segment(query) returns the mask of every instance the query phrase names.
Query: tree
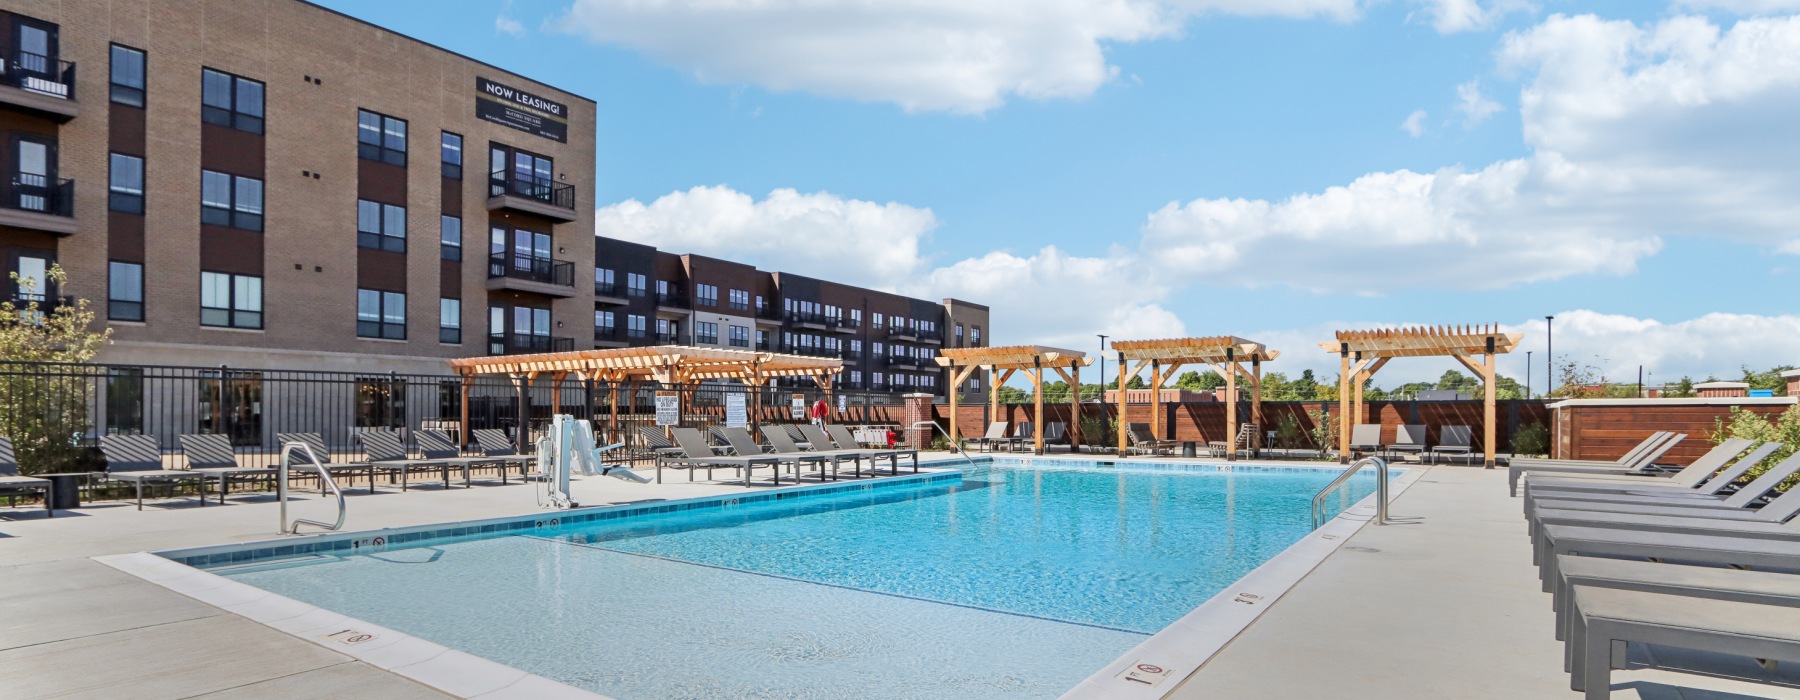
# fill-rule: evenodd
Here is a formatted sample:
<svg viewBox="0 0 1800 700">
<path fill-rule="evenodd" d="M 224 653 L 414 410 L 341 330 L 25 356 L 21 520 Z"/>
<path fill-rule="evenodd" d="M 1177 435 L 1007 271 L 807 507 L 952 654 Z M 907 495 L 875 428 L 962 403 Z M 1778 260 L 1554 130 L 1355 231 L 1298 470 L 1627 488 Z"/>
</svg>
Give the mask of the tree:
<svg viewBox="0 0 1800 700">
<path fill-rule="evenodd" d="M 1694 382 L 1691 377 L 1683 376 L 1678 382 L 1671 387 L 1665 389 L 1660 395 L 1662 398 L 1691 398 L 1696 396 L 1696 392 L 1694 388 Z"/>
<path fill-rule="evenodd" d="M 1128 380 L 1126 385 L 1127 389 L 1144 389 L 1148 388 L 1148 384 L 1140 375 L 1133 375 Z"/>
<path fill-rule="evenodd" d="M 1225 379 L 1216 373 L 1212 372 L 1201 373 L 1197 371 L 1189 371 L 1180 375 L 1176 380 L 1176 387 L 1191 391 L 1208 391 L 1220 388 L 1226 385 Z"/>
<path fill-rule="evenodd" d="M 92 399 L 90 382 L 63 365 L 90 362 L 110 339 L 111 330 L 92 331 L 95 315 L 86 299 L 61 304 L 45 314 L 42 303 L 34 300 L 21 307 L 10 301 L 0 301 L 0 355 L 11 369 L 0 381 L 0 434 L 12 438 L 22 474 L 56 471 L 76 461 L 83 451 L 73 438 L 87 433 L 91 427 L 87 409 Z M 68 278 L 60 266 L 54 265 L 46 272 L 46 292 L 62 287 Z M 34 284 L 13 273 L 10 279 L 24 292 L 33 294 Z"/>
<path fill-rule="evenodd" d="M 1742 366 L 1743 376 L 1742 381 L 1748 383 L 1751 390 L 1771 390 L 1775 396 L 1786 396 L 1786 378 L 1781 376 L 1782 372 L 1794 369 L 1792 365 L 1782 365 L 1763 372 L 1754 372 L 1747 366 Z"/>
</svg>

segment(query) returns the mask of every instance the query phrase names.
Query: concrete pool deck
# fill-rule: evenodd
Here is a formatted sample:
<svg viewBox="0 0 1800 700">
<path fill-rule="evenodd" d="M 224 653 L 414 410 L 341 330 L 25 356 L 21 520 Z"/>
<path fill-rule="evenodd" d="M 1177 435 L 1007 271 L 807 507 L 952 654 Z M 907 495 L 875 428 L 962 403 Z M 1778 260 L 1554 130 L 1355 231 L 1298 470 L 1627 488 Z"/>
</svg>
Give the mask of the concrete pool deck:
<svg viewBox="0 0 1800 700">
<path fill-rule="evenodd" d="M 1170 698 L 1576 698 L 1561 671 L 1561 645 L 1551 637 L 1549 597 L 1537 587 L 1518 499 L 1505 497 L 1505 471 L 1437 465 L 1392 503 L 1393 526 L 1364 526 L 1194 675 L 1171 690 Z M 446 697 L 431 688 L 94 562 L 95 556 L 264 539 L 275 531 L 276 504 L 266 495 L 201 508 L 189 497 L 136 510 L 128 503 L 108 502 L 46 519 L 38 509 L 0 510 L 0 697 L 323 698 L 350 694 L 388 698 Z M 540 512 L 530 486 L 476 486 L 350 496 L 348 531 Z M 1628 669 L 1614 674 L 1615 699 L 1800 697 L 1800 691 L 1683 674 Z M 741 483 L 687 483 L 684 476 L 656 486 L 592 477 L 575 482 L 575 494 L 586 505 L 744 493 Z M 328 518 L 329 502 L 308 493 L 290 505 L 290 517 Z"/>
</svg>

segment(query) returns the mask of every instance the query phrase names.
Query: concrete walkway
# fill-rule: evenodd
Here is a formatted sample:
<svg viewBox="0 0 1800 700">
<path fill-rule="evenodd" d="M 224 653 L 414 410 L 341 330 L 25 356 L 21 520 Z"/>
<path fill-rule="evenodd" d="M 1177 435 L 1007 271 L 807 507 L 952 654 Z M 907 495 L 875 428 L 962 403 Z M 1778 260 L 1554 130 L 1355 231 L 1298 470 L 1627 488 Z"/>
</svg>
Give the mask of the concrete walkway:
<svg viewBox="0 0 1800 700">
<path fill-rule="evenodd" d="M 1391 504 L 1394 525 L 1366 526 L 1168 697 L 1180 700 L 1235 698 L 1311 698 L 1458 699 L 1576 698 L 1562 669 L 1562 645 L 1554 639 L 1550 594 L 1542 592 L 1531 559 L 1520 499 L 1506 497 L 1506 471 L 1437 465 Z M 1800 692 L 1772 686 L 1652 670 L 1615 671 L 1613 698 L 1675 699 L 1800 698 Z"/>
</svg>

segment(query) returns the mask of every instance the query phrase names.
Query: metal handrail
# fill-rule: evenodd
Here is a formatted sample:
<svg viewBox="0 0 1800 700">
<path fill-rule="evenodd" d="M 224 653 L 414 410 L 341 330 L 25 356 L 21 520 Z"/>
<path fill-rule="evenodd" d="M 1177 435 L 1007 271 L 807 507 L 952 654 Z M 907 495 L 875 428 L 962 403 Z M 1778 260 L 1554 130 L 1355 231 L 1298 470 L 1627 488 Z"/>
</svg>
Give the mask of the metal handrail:
<svg viewBox="0 0 1800 700">
<path fill-rule="evenodd" d="M 1377 512 L 1375 521 L 1377 525 L 1386 525 L 1388 510 L 1388 464 L 1380 457 L 1368 457 L 1354 462 L 1331 482 L 1317 493 L 1312 500 L 1311 505 L 1314 530 L 1324 525 L 1324 500 L 1328 494 L 1340 487 L 1352 476 L 1357 473 L 1366 465 L 1373 464 L 1377 470 Z"/>
<path fill-rule="evenodd" d="M 328 531 L 340 530 L 346 518 L 346 501 L 344 495 L 316 455 L 307 444 L 300 442 L 284 443 L 278 464 L 277 497 L 280 506 L 279 525 L 282 534 L 297 535 L 299 527 L 304 524 L 321 528 Z M 287 518 L 287 497 L 290 461 L 296 451 L 303 452 L 307 461 L 318 473 L 321 480 L 337 498 L 338 514 L 335 523 L 331 524 L 305 519 L 296 519 L 290 524 Z"/>
<path fill-rule="evenodd" d="M 964 460 L 968 462 L 971 468 L 979 468 L 973 459 L 968 456 L 965 449 L 958 443 L 958 441 L 950 436 L 945 428 L 933 421 L 921 421 L 912 424 L 911 428 L 918 428 L 922 426 L 930 426 L 936 429 L 946 437 L 951 450 L 962 456 Z"/>
</svg>

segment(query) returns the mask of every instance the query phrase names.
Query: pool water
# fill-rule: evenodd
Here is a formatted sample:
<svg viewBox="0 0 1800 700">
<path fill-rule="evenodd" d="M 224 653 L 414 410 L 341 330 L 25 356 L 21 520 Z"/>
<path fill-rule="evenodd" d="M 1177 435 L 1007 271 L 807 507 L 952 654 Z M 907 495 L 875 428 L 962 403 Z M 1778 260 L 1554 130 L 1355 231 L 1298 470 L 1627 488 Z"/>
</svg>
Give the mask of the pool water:
<svg viewBox="0 0 1800 700">
<path fill-rule="evenodd" d="M 217 568 L 220 575 L 597 692 L 620 698 L 785 697 L 1053 698 L 1310 532 L 1310 497 L 1336 475 L 1331 469 L 1125 467 L 1046 460 L 999 460 L 954 481 L 526 530 L 495 537 L 432 541 L 369 553 L 327 555 Z M 1359 474 L 1330 502 L 1334 513 L 1373 491 L 1373 477 Z"/>
</svg>

